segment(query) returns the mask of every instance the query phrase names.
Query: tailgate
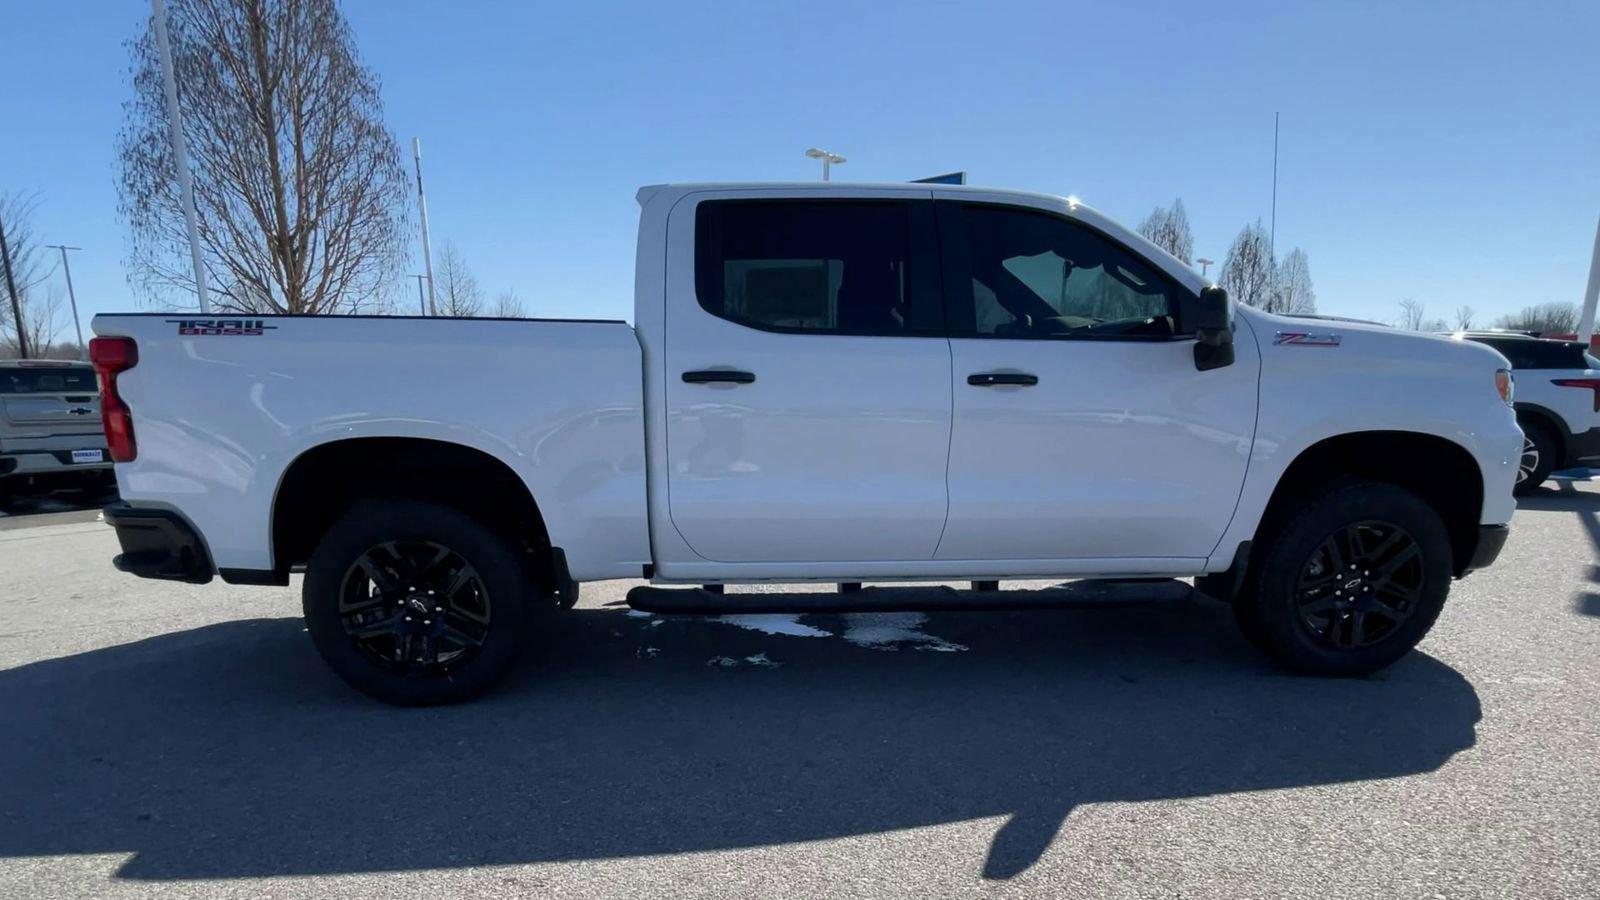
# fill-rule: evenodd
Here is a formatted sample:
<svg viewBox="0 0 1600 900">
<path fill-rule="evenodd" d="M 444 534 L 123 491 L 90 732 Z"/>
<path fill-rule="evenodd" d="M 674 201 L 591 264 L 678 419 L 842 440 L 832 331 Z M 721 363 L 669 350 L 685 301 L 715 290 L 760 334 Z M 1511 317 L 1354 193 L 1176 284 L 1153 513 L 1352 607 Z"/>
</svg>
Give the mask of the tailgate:
<svg viewBox="0 0 1600 900">
<path fill-rule="evenodd" d="M 61 434 L 94 434 L 101 430 L 98 393 L 93 370 L 85 365 L 75 364 L 24 363 L 0 368 L 0 427 L 4 427 L 3 437 L 32 437 Z"/>
</svg>

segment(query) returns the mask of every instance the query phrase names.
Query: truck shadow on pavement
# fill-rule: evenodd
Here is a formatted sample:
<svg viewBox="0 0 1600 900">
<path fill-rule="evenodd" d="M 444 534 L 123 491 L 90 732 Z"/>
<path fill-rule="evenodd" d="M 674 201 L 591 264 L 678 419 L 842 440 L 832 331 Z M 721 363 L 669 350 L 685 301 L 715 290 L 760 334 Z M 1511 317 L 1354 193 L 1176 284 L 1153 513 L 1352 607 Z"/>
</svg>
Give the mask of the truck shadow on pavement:
<svg viewBox="0 0 1600 900">
<path fill-rule="evenodd" d="M 1026 870 L 1048 849 L 1073 809 L 1085 804 L 1183 798 L 1397 777 L 1434 770 L 1474 743 L 1480 708 L 1476 692 L 1455 670 L 1419 652 L 1369 680 L 1323 680 L 1280 675 L 1237 638 L 1226 608 L 1201 597 L 1174 603 L 1057 611 L 784 617 L 742 623 L 649 617 L 613 610 L 577 609 L 498 693 L 470 705 L 422 710 L 389 709 L 350 692 L 323 667 L 296 619 L 261 619 L 220 624 L 0 672 L 0 772 L 0 857 L 129 852 L 118 875 L 134 879 L 184 879 L 367 872 L 603 859 L 744 848 L 885 832 L 990 817 L 1005 817 L 990 845 L 973 847 L 972 876 L 1003 880 Z"/>
<path fill-rule="evenodd" d="M 1561 481 L 1556 488 L 1540 488 L 1518 499 L 1518 509 L 1549 511 L 1561 511 L 1575 513 L 1596 555 L 1600 555 L 1600 493 L 1578 490 L 1572 481 Z M 1592 588 L 1579 593 L 1573 600 L 1574 610 L 1582 615 L 1600 617 L 1600 588 Z M 1591 584 L 1600 585 L 1600 567 L 1591 567 L 1588 577 Z"/>
</svg>

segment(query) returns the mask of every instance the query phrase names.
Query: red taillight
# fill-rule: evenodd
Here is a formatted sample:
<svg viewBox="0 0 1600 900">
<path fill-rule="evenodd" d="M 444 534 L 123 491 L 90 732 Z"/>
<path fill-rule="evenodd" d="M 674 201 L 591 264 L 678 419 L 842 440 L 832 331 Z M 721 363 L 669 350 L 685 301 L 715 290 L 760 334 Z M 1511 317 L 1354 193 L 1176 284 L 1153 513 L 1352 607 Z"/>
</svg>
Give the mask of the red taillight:
<svg viewBox="0 0 1600 900">
<path fill-rule="evenodd" d="M 1593 411 L 1600 412 L 1600 378 L 1573 378 L 1571 379 L 1554 379 L 1552 383 L 1559 386 L 1589 389 L 1594 392 Z"/>
<path fill-rule="evenodd" d="M 138 360 L 137 345 L 131 337 L 95 337 L 90 342 L 90 359 L 97 373 L 101 394 L 102 422 L 107 439 L 110 456 L 114 462 L 132 462 L 137 454 L 131 412 L 120 396 L 117 383 L 118 374 L 135 366 Z"/>
</svg>

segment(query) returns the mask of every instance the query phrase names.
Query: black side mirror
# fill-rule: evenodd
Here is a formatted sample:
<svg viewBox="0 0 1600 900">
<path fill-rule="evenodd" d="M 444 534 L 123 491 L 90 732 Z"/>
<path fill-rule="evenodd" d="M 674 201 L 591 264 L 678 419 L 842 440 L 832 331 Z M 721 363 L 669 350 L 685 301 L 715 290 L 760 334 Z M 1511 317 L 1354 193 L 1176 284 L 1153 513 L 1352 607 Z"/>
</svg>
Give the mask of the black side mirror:
<svg viewBox="0 0 1600 900">
<path fill-rule="evenodd" d="M 1233 327 L 1231 306 L 1226 290 L 1214 285 L 1202 289 L 1194 308 L 1193 324 L 1197 342 L 1194 348 L 1194 359 L 1197 370 L 1205 371 L 1231 365 L 1235 360 Z"/>
</svg>

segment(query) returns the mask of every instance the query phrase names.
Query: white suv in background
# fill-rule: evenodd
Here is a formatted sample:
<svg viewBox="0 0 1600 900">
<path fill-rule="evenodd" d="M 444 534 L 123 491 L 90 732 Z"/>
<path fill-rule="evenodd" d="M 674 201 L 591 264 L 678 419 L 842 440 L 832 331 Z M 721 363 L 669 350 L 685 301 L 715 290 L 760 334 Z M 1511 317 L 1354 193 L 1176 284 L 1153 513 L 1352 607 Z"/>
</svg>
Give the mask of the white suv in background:
<svg viewBox="0 0 1600 900">
<path fill-rule="evenodd" d="M 1494 348 L 1510 361 L 1515 377 L 1515 410 L 1525 438 L 1515 491 L 1522 495 L 1539 486 L 1554 471 L 1600 464 L 1600 361 L 1588 353 L 1582 342 L 1544 339 L 1513 332 L 1466 332 L 1459 337 Z"/>
</svg>

